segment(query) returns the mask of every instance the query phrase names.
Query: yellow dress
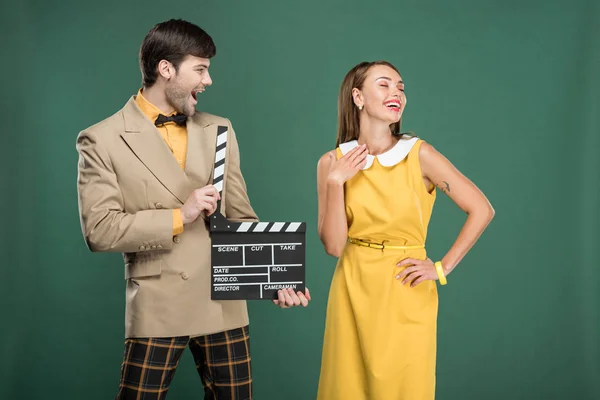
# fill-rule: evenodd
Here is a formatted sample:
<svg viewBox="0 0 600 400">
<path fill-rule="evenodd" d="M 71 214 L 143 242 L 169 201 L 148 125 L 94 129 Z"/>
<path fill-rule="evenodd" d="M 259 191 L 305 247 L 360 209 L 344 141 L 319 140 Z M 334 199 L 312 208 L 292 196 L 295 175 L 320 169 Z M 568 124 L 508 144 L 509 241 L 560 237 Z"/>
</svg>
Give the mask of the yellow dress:
<svg viewBox="0 0 600 400">
<path fill-rule="evenodd" d="M 425 249 L 375 249 L 347 243 L 335 269 L 329 295 L 318 394 L 318 400 L 433 400 L 435 391 L 436 340 L 436 325 L 438 302 L 436 281 L 427 280 L 413 288 L 394 278 L 402 269 L 395 264 L 405 258 L 427 259 Z M 419 150 L 423 140 L 405 135 L 387 152 L 377 156 L 369 156 L 366 167 L 345 184 L 345 205 L 350 238 L 399 246 L 424 245 L 436 192 L 428 192 L 423 182 L 419 160 Z M 342 144 L 336 151 L 338 158 L 359 144 L 355 141 Z"/>
</svg>

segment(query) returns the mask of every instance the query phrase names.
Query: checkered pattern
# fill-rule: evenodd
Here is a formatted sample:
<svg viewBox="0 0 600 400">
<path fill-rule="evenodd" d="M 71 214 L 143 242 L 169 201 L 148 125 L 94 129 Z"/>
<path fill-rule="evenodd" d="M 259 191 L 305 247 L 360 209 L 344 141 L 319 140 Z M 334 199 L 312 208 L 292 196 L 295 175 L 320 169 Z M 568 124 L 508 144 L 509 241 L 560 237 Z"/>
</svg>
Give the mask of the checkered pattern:
<svg viewBox="0 0 600 400">
<path fill-rule="evenodd" d="M 125 340 L 125 350 L 121 373 L 121 378 L 117 400 L 164 400 L 184 349 L 189 345 L 205 390 L 204 400 L 252 400 L 251 360 L 249 353 L 249 326 L 241 328 L 215 334 L 191 338 L 187 337 L 163 338 L 133 338 Z"/>
<path fill-rule="evenodd" d="M 205 387 L 205 400 L 252 400 L 251 361 L 249 351 L 249 331 L 247 326 L 242 328 L 211 335 L 193 338 L 190 341 L 190 348 L 194 356 L 197 368 Z"/>
</svg>

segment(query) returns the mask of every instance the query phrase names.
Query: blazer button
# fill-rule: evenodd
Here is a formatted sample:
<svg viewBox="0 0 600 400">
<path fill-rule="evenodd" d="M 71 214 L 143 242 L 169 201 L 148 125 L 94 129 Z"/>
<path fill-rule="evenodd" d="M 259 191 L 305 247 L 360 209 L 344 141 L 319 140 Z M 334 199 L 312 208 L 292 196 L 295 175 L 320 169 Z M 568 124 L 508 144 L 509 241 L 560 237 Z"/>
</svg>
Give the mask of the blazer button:
<svg viewBox="0 0 600 400">
<path fill-rule="evenodd" d="M 143 251 L 147 248 L 143 245 L 139 247 L 139 250 Z"/>
<path fill-rule="evenodd" d="M 155 204 L 155 206 L 157 209 L 161 209 L 163 208 L 163 204 L 159 202 Z"/>
<path fill-rule="evenodd" d="M 180 243 L 181 240 L 180 239 L 178 236 L 174 236 L 173 239 L 174 242 L 176 243 Z"/>
<path fill-rule="evenodd" d="M 188 280 L 189 277 L 185 272 L 181 274 L 182 279 L 184 280 Z"/>
</svg>

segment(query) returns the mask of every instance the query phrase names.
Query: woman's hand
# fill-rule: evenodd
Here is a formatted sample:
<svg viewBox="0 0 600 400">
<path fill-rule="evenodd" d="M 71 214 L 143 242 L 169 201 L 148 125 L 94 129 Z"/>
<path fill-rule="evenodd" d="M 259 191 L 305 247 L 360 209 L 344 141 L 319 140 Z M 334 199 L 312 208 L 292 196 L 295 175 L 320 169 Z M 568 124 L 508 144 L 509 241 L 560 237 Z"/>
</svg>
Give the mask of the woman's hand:
<svg viewBox="0 0 600 400">
<path fill-rule="evenodd" d="M 411 258 L 407 258 L 397 264 L 398 267 L 405 267 L 400 273 L 396 275 L 396 279 L 398 280 L 402 279 L 402 285 L 411 282 L 411 288 L 426 280 L 438 280 L 438 276 L 435 265 L 431 259 L 421 260 Z"/>
<path fill-rule="evenodd" d="M 330 160 L 330 166 L 327 178 L 329 182 L 333 182 L 341 185 L 352 178 L 355 174 L 365 166 L 368 152 L 366 145 L 364 144 L 354 148 L 338 160 L 336 160 L 334 153 L 329 153 Z"/>
</svg>

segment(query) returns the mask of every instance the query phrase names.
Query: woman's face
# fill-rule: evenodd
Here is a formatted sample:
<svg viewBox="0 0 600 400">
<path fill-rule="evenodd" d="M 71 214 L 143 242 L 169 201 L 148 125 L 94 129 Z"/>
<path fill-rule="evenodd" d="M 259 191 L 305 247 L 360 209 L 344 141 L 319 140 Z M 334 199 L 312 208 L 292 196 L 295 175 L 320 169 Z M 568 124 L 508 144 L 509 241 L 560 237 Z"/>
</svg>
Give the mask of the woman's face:
<svg viewBox="0 0 600 400">
<path fill-rule="evenodd" d="M 354 88 L 353 93 L 354 102 L 358 107 L 363 106 L 361 113 L 362 117 L 366 114 L 369 118 L 380 120 L 389 124 L 399 122 L 406 104 L 406 97 L 404 93 L 404 85 L 400 76 L 394 69 L 384 65 L 375 65 L 369 69 L 365 81 L 361 90 Z"/>
</svg>

